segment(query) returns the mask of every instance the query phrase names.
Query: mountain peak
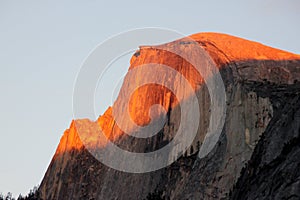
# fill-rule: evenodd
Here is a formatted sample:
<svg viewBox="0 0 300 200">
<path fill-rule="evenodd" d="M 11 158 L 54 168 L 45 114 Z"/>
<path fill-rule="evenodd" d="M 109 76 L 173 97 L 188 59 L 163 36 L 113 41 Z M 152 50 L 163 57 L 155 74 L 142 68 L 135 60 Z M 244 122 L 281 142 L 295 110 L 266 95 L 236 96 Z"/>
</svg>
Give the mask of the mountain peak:
<svg viewBox="0 0 300 200">
<path fill-rule="evenodd" d="M 147 194 L 158 190 L 163 192 L 165 197 L 172 199 L 193 199 L 222 198 L 226 197 L 237 181 L 244 164 L 250 160 L 254 149 L 264 134 L 268 135 L 268 143 L 272 138 L 270 131 L 280 128 L 270 126 L 276 124 L 276 120 L 280 117 L 285 101 L 295 101 L 296 95 L 292 92 L 299 91 L 300 73 L 300 55 L 269 47 L 259 43 L 220 33 L 200 33 L 165 44 L 154 46 L 143 46 L 131 57 L 129 70 L 136 69 L 137 77 L 126 76 L 117 99 L 110 108 L 94 122 L 87 119 L 77 119 L 72 122 L 70 128 L 65 131 L 58 147 L 41 185 L 40 190 L 44 199 L 141 199 L 146 198 Z M 166 85 L 177 87 L 183 84 L 183 79 L 179 79 L 169 71 L 162 73 L 146 72 L 140 67 L 146 64 L 154 64 L 158 66 L 168 66 L 185 78 L 189 83 L 198 100 L 200 113 L 199 128 L 191 145 L 182 156 L 171 165 L 163 169 L 145 174 L 133 174 L 120 172 L 104 165 L 95 159 L 87 150 L 82 141 L 90 147 L 102 148 L 107 145 L 106 141 L 97 141 L 99 128 L 103 131 L 104 135 L 124 150 L 142 153 L 154 151 L 163 147 L 171 141 L 179 127 L 181 116 L 180 103 L 190 98 L 190 93 L 185 94 L 182 100 L 178 99 L 168 87 L 156 84 L 150 84 L 139 86 L 143 81 L 151 80 L 154 76 Z M 201 159 L 196 156 L 201 146 L 209 126 L 211 107 L 210 95 L 203 78 L 191 63 L 178 55 L 160 48 L 164 46 L 176 47 L 195 57 L 192 46 L 196 44 L 203 48 L 210 56 L 218 68 L 225 85 L 227 100 L 227 110 L 225 124 L 218 144 L 207 157 Z M 163 127 L 156 136 L 145 139 L 137 139 L 128 135 L 135 127 L 132 122 L 141 127 L 147 125 L 152 119 L 163 122 Z M 126 102 L 129 88 L 137 88 Z M 120 116 L 120 120 L 117 124 L 114 114 L 115 108 Z M 292 138 L 292 132 L 288 131 L 287 142 Z M 268 158 L 272 160 L 278 152 L 273 149 L 274 157 Z M 171 160 L 178 155 L 168 155 Z M 129 116 L 125 109 L 128 103 Z M 151 106 L 159 104 L 160 108 Z"/>
</svg>

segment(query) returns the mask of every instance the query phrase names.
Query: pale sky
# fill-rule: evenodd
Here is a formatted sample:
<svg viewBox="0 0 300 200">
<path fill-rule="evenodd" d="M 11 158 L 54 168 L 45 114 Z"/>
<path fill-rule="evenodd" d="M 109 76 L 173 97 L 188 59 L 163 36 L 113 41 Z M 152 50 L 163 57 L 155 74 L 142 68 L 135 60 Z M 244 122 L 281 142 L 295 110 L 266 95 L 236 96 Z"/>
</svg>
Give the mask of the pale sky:
<svg viewBox="0 0 300 200">
<path fill-rule="evenodd" d="M 263 43 L 275 47 L 300 54 L 299 26 L 300 12 L 300 4 L 298 0 L 234 1 L 200 1 L 193 0 L 179 1 L 98 1 L 91 0 L 47 1 L 22 1 L 0 0 L 0 95 L 0 193 L 6 194 L 9 190 L 17 197 L 19 193 L 26 194 L 34 186 L 40 183 L 50 162 L 64 130 L 68 127 L 72 119 L 72 96 L 74 81 L 82 63 L 92 49 L 111 36 L 127 30 L 146 27 L 158 27 L 172 29 L 188 35 L 199 32 L 219 32 L 226 33 Z M 98 101 L 97 110 L 100 115 L 111 102 L 111 96 L 105 94 L 113 89 L 109 81 L 119 80 L 120 77 L 111 77 Z M 128 55 L 125 59 L 113 65 L 127 71 L 129 60 Z"/>
</svg>

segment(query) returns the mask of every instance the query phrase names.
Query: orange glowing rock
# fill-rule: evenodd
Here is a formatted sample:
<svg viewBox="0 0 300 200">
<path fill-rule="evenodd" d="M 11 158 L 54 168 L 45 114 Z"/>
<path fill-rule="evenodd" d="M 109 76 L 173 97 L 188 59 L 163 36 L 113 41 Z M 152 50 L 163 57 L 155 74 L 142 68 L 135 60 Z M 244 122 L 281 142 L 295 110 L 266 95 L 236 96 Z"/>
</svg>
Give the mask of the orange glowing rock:
<svg viewBox="0 0 300 200">
<path fill-rule="evenodd" d="M 263 45 L 259 43 L 220 33 L 198 33 L 190 36 L 190 39 L 194 40 L 202 47 L 206 50 L 215 62 L 218 67 L 222 67 L 234 62 L 252 62 L 266 60 L 276 61 L 285 60 L 295 60 L 300 59 L 300 55 L 295 54 Z M 153 84 L 149 84 L 136 90 L 130 98 L 129 107 L 130 116 L 135 123 L 141 126 L 146 125 L 150 122 L 149 113 L 149 108 L 154 104 L 159 104 L 163 106 L 165 110 L 172 109 L 179 103 L 176 97 L 165 87 Z M 98 119 L 96 123 L 89 120 L 77 120 L 72 122 L 70 128 L 65 131 L 56 152 L 58 154 L 74 149 L 80 149 L 84 147 L 76 132 L 78 128 L 87 134 L 87 138 L 90 135 L 89 141 L 96 144 L 96 138 L 93 138 L 92 133 L 95 132 L 95 126 L 100 126 L 104 133 L 110 140 L 114 141 L 124 134 L 118 126 L 112 116 L 112 106 L 102 115 Z M 143 64 L 152 63 L 163 64 L 172 67 L 187 79 L 195 90 L 199 88 L 204 82 L 202 77 L 194 67 L 184 59 L 179 56 L 169 52 L 155 48 L 155 46 L 140 47 L 140 50 L 133 55 L 130 61 L 130 65 L 129 69 L 136 68 Z M 164 45 L 180 44 L 185 51 L 190 51 L 188 42 L 184 38 Z M 288 77 L 280 71 L 277 78 L 281 79 L 289 83 L 298 77 L 296 73 L 294 77 Z M 123 93 L 126 92 L 126 85 L 123 85 L 116 101 L 113 106 L 122 100 Z M 268 80 L 275 79 L 268 73 L 263 74 L 259 70 L 260 76 L 256 78 L 262 78 L 263 75 Z M 260 69 L 250 69 L 254 71 L 246 74 L 251 78 L 255 77 L 255 71 Z M 173 82 L 167 75 L 163 77 L 165 82 Z M 140 80 L 126 80 L 131 84 L 137 84 Z M 101 143 L 97 143 L 98 147 L 106 145 Z M 139 77 L 143 78 L 142 72 Z M 125 123 L 129 120 L 124 118 Z M 176 85 L 180 83 L 172 83 Z"/>
<path fill-rule="evenodd" d="M 300 82 L 300 55 L 295 54 L 266 46 L 259 43 L 224 34 L 214 33 L 199 33 L 161 46 L 174 46 L 182 51 L 188 52 L 191 57 L 198 55 L 192 49 L 191 39 L 195 40 L 211 57 L 220 71 L 226 88 L 228 111 L 225 122 L 224 135 L 218 146 L 214 156 L 203 159 L 206 163 L 199 164 L 197 158 L 190 157 L 201 144 L 206 133 L 210 118 L 210 95 L 200 74 L 189 62 L 178 55 L 167 51 L 158 49 L 157 46 L 143 46 L 131 57 L 129 70 L 136 69 L 138 74 L 137 78 L 126 76 L 117 99 L 96 121 L 85 119 L 77 119 L 72 121 L 70 128 L 64 132 L 50 165 L 41 184 L 40 189 L 43 199 L 146 199 L 147 194 L 152 193 L 158 189 L 165 189 L 171 199 L 190 199 L 192 196 L 179 196 L 185 194 L 205 195 L 194 199 L 224 198 L 229 192 L 239 176 L 242 168 L 252 154 L 255 144 L 272 118 L 272 103 L 269 99 L 271 87 L 278 89 L 287 88 L 297 82 Z M 140 66 L 150 63 L 163 64 L 172 68 L 189 81 L 192 88 L 196 91 L 201 115 L 199 122 L 199 128 L 193 144 L 185 151 L 185 155 L 172 165 L 162 170 L 143 174 L 133 174 L 120 172 L 106 166 L 97 160 L 85 148 L 101 148 L 105 146 L 107 141 L 98 140 L 97 135 L 101 129 L 105 136 L 125 150 L 144 153 L 157 149 L 173 139 L 180 122 L 181 113 L 178 99 L 168 88 L 154 84 L 149 84 L 139 88 L 129 97 L 129 117 L 121 115 L 121 121 L 127 126 L 128 130 L 133 130 L 130 119 L 140 126 L 147 125 L 150 121 L 149 110 L 153 104 L 160 104 L 167 112 L 167 122 L 158 136 L 146 141 L 134 140 L 126 134 L 116 121 L 113 114 L 114 109 L 124 109 L 124 98 L 128 92 L 129 85 L 136 86 L 143 80 L 157 76 L 165 83 L 170 83 L 175 87 L 182 84 L 181 80 L 177 81 L 167 73 L 152 73 L 145 75 Z M 269 93 L 261 98 L 255 91 L 257 85 L 263 88 L 263 93 Z M 153 116 L 160 119 L 162 113 L 158 111 Z M 250 85 L 250 93 L 246 87 L 246 83 Z M 184 100 L 188 99 L 190 95 L 186 95 Z M 281 96 L 286 94 L 278 92 Z"/>
</svg>

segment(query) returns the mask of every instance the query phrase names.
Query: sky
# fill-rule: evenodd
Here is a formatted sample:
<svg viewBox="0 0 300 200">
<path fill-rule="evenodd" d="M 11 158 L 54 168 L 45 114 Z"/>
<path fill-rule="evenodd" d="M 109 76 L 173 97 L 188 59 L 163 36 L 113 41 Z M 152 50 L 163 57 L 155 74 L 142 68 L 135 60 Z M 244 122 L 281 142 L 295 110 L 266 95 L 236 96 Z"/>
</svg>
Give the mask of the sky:
<svg viewBox="0 0 300 200">
<path fill-rule="evenodd" d="M 111 36 L 131 29 L 147 27 L 158 27 L 172 29 L 187 35 L 199 32 L 221 32 L 260 42 L 274 47 L 300 54 L 300 27 L 296 20 L 300 18 L 300 4 L 299 0 L 231 1 L 202 0 L 170 1 L 98 1 L 90 0 L 34 1 L 30 0 L 22 1 L 0 0 L 0 136 L 0 193 L 12 192 L 14 196 L 28 193 L 30 189 L 39 184 L 50 162 L 64 130 L 68 128 L 73 117 L 72 106 L 72 95 L 74 83 L 83 61 L 96 46 Z M 96 110 L 99 115 L 111 104 L 112 96 L 106 94 L 114 90 L 112 82 L 120 81 L 120 77 L 116 75 L 109 78 L 103 84 L 102 90 L 98 93 Z M 126 55 L 111 66 L 118 72 L 125 73 L 128 68 L 130 55 Z"/>
</svg>

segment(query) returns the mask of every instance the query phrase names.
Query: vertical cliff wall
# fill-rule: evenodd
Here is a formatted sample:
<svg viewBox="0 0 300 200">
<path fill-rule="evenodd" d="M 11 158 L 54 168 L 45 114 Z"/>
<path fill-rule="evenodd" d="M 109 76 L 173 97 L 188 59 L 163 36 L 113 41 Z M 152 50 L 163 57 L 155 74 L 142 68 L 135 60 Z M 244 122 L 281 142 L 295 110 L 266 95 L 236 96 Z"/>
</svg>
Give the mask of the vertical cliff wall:
<svg viewBox="0 0 300 200">
<path fill-rule="evenodd" d="M 228 198 L 229 193 L 238 180 L 238 184 L 243 184 L 239 179 L 242 168 L 252 158 L 254 150 L 266 131 L 271 129 L 283 108 L 278 101 L 278 96 L 285 95 L 284 91 L 294 88 L 293 93 L 300 94 L 297 86 L 300 81 L 300 56 L 276 49 L 254 42 L 223 34 L 211 33 L 202 33 L 189 36 L 194 40 L 209 54 L 219 69 L 225 86 L 227 98 L 227 110 L 225 124 L 219 141 L 212 151 L 205 158 L 201 159 L 197 156 L 208 128 L 210 112 L 210 95 L 202 77 L 188 61 L 177 55 L 153 46 L 142 47 L 132 56 L 130 69 L 136 68 L 141 80 L 153 77 L 158 75 L 162 82 L 177 85 L 182 83 L 166 73 L 158 74 L 146 74 L 138 68 L 144 64 L 154 63 L 158 66 L 163 65 L 169 66 L 181 74 L 188 80 L 196 94 L 201 115 L 196 136 L 192 144 L 180 158 L 171 165 L 163 169 L 143 174 L 136 174 L 121 172 L 108 167 L 99 162 L 87 151 L 78 135 L 78 131 L 84 132 L 87 142 L 94 143 L 93 133 L 98 125 L 102 128 L 105 134 L 120 147 L 127 150 L 137 152 L 148 152 L 161 148 L 173 139 L 180 123 L 181 113 L 178 99 L 168 88 L 154 84 L 149 84 L 140 88 L 134 92 L 129 101 L 130 119 L 140 126 L 150 123 L 149 110 L 153 104 L 160 104 L 167 112 L 167 117 L 163 127 L 156 136 L 146 139 L 139 139 L 131 137 L 124 133 L 113 118 L 113 107 L 123 108 L 123 99 L 130 86 L 139 85 L 140 80 L 126 76 L 116 103 L 95 121 L 76 119 L 64 134 L 39 189 L 43 199 L 145 199 L 149 193 L 160 192 L 161 196 L 168 199 L 213 199 Z M 191 44 L 184 38 L 164 45 L 180 49 L 194 56 Z M 128 118 L 124 117 L 121 124 L 128 124 L 128 129 L 132 128 Z M 159 110 L 152 114 L 160 121 L 161 114 Z M 177 155 L 169 155 L 170 159 Z M 100 145 L 106 146 L 100 141 Z"/>
</svg>

